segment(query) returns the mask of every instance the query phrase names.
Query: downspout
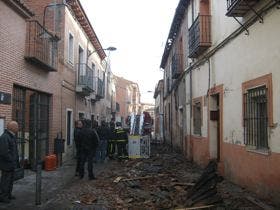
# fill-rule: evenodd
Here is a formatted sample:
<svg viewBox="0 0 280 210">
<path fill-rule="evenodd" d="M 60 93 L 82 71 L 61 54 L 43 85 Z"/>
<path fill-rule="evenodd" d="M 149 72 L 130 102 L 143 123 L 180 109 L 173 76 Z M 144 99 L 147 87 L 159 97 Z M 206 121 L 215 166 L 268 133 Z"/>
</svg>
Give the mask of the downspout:
<svg viewBox="0 0 280 210">
<path fill-rule="evenodd" d="M 193 98 L 192 93 L 192 70 L 190 70 L 190 123 L 189 121 L 190 125 L 189 137 L 190 139 L 190 150 L 189 148 L 190 154 L 190 159 L 192 162 L 193 158 L 193 150 L 192 135 L 192 96 Z"/>
<path fill-rule="evenodd" d="M 171 103 L 170 110 L 170 123 L 169 121 L 170 127 L 170 139 L 171 147 L 173 150 L 173 131 L 172 133 L 173 130 L 172 119 L 173 121 L 172 116 L 173 111 L 172 98 L 172 94 L 173 90 L 172 89 L 170 96 L 171 96 L 171 100 L 170 105 Z"/>
</svg>

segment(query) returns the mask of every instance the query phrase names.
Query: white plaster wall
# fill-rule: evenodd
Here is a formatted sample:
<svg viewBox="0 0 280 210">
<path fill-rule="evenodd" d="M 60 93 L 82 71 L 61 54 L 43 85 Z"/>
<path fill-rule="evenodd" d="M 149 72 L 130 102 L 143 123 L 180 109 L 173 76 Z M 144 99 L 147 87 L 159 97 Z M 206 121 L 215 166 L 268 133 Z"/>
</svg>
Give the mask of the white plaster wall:
<svg viewBox="0 0 280 210">
<path fill-rule="evenodd" d="M 244 139 L 243 135 L 242 114 L 242 83 L 249 80 L 254 79 L 267 74 L 272 73 L 273 81 L 273 117 L 275 125 L 270 131 L 269 144 L 272 152 L 280 152 L 280 140 L 279 142 L 280 128 L 279 126 L 280 122 L 280 99 L 279 95 L 280 89 L 280 42 L 279 38 L 280 30 L 280 12 L 275 8 L 264 16 L 264 23 L 262 24 L 257 21 L 249 29 L 251 35 L 245 36 L 244 32 L 215 53 L 210 59 L 211 66 L 210 87 L 213 87 L 222 84 L 224 85 L 223 124 L 224 143 L 225 142 L 243 145 Z M 225 38 L 240 26 L 233 18 L 225 17 L 226 9 L 226 1 L 222 2 L 218 1 L 211 1 L 212 27 L 212 49 Z M 205 63 L 193 71 L 193 98 L 206 95 L 208 88 L 208 63 Z M 185 75 L 186 83 L 186 118 L 189 122 L 190 104 L 189 98 L 190 92 L 189 81 L 189 74 Z M 207 137 L 207 109 L 203 106 L 203 120 L 202 135 Z M 212 156 L 215 152 L 215 148 L 210 148 Z M 241 21 L 245 21 L 249 16 L 241 19 Z M 189 124 L 186 129 L 189 131 Z M 264 0 L 264 4 L 268 2 Z"/>
<path fill-rule="evenodd" d="M 192 80 L 192 88 L 193 86 L 192 95 L 193 93 L 192 98 L 194 99 L 198 97 L 203 97 L 201 106 L 202 110 L 202 119 L 201 136 L 203 137 L 207 137 L 208 134 L 207 129 L 208 131 L 208 126 L 207 122 L 208 118 L 208 113 L 207 106 L 204 106 L 204 96 L 207 95 L 208 85 L 208 63 L 205 63 L 205 64 L 201 66 L 193 71 Z M 192 129 L 193 127 L 193 119 L 192 121 Z"/>
<path fill-rule="evenodd" d="M 273 79 L 273 106 L 274 110 L 273 115 L 275 126 L 271 131 L 271 134 L 269 140 L 269 144 L 272 152 L 280 152 L 280 142 L 278 138 L 280 131 L 278 124 L 280 120 L 279 112 L 280 102 L 279 98 L 280 84 L 280 42 L 279 38 L 280 30 L 280 12 L 276 9 L 272 9 L 264 18 L 264 24 L 257 22 L 249 28 L 250 34 L 249 36 L 242 34 L 216 53 L 211 60 L 213 72 L 215 70 L 215 80 L 212 81 L 211 86 L 213 83 L 220 84 L 224 84 L 224 136 L 224 141 L 229 143 L 240 144 L 244 143 L 242 120 L 242 82 L 244 82 L 267 74 L 272 73 Z M 220 38 L 218 32 L 224 27 L 218 28 L 219 24 L 214 32 L 213 37 Z M 221 17 L 219 13 L 214 17 Z M 215 7 L 214 2 L 212 7 Z"/>
</svg>

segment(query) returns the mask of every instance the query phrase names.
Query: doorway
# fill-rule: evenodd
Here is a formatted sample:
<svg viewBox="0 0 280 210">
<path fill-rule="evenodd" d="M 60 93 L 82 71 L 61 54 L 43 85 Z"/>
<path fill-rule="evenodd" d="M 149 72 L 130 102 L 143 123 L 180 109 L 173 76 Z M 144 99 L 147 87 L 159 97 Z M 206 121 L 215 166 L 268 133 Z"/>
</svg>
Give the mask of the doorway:
<svg viewBox="0 0 280 210">
<path fill-rule="evenodd" d="M 73 111 L 69 109 L 67 109 L 66 114 L 66 141 L 68 146 L 72 144 L 72 140 L 73 126 Z"/>
<path fill-rule="evenodd" d="M 219 162 L 220 161 L 221 145 L 221 137 L 220 133 L 221 127 L 221 109 L 220 98 L 220 94 L 218 93 L 219 94 L 214 94 L 210 96 L 209 103 L 210 119 L 209 123 L 209 127 L 210 137 L 209 135 L 210 141 L 210 158 L 214 158 L 215 159 Z"/>
<path fill-rule="evenodd" d="M 43 160 L 49 151 L 49 119 L 50 97 L 48 94 L 25 88 L 24 87 L 14 86 L 13 93 L 13 101 L 12 116 L 13 120 L 17 121 L 19 125 L 19 131 L 17 134 L 20 162 L 22 166 L 29 167 L 35 170 L 36 164 L 36 158 Z"/>
</svg>

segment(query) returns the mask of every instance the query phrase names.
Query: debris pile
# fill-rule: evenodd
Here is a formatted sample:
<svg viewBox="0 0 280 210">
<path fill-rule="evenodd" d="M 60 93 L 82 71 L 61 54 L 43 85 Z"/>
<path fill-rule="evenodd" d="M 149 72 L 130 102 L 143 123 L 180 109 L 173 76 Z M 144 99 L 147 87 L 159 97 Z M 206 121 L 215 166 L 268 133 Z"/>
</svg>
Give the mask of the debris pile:
<svg viewBox="0 0 280 210">
<path fill-rule="evenodd" d="M 223 180 L 223 178 L 217 174 L 217 163 L 214 161 L 210 161 L 208 165 L 203 172 L 201 176 L 196 183 L 190 190 L 187 195 L 187 200 L 186 205 L 188 206 L 192 206 L 196 204 L 204 205 L 208 205 L 220 203 L 222 202 L 222 198 L 218 192 L 217 188 L 217 184 Z"/>
<path fill-rule="evenodd" d="M 169 151 L 167 147 L 157 146 L 157 148 L 153 148 L 153 155 L 148 159 L 141 159 L 129 160 L 120 162 L 116 161 L 109 161 L 102 172 L 98 173 L 97 180 L 82 182 L 79 187 L 83 190 L 83 193 L 87 191 L 89 195 L 75 198 L 80 200 L 81 204 L 95 206 L 102 206 L 102 209 L 178 209 L 217 209 L 221 210 L 236 209 L 257 210 L 262 208 L 247 199 L 245 190 L 241 189 L 235 192 L 233 187 L 228 182 L 223 180 L 217 173 L 217 163 L 212 160 L 204 170 L 194 164 L 188 161 L 182 155 Z M 73 185 L 77 188 L 79 186 Z"/>
</svg>

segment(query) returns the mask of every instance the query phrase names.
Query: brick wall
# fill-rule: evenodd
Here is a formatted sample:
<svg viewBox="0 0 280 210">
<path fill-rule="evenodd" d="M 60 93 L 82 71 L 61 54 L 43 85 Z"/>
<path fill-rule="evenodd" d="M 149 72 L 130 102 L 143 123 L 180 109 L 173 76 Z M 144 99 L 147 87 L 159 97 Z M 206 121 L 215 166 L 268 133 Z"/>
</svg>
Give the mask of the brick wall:
<svg viewBox="0 0 280 210">
<path fill-rule="evenodd" d="M 53 144 L 52 140 L 60 129 L 60 109 L 57 107 L 60 107 L 60 78 L 58 77 L 56 72 L 48 72 L 35 65 L 26 62 L 24 58 L 25 52 L 26 28 L 26 20 L 1 1 L 0 4 L 0 41 L 1 45 L 0 58 L 0 91 L 6 92 L 12 94 L 13 92 L 13 85 L 17 85 L 39 91 L 49 93 L 51 96 L 50 131 L 50 151 L 53 151 Z M 5 118 L 7 122 L 11 120 L 12 114 L 12 105 L 0 105 L 0 116 Z"/>
</svg>

